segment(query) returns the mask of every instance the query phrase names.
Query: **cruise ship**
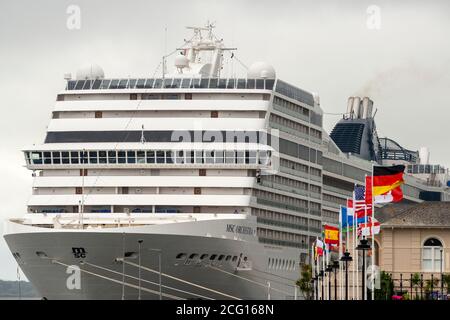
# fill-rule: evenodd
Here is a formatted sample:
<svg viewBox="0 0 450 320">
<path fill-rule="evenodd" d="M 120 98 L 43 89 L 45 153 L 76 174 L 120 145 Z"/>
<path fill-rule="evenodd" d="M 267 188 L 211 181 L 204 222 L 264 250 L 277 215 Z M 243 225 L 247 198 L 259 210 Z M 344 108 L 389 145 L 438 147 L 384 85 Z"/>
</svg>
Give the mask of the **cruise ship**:
<svg viewBox="0 0 450 320">
<path fill-rule="evenodd" d="M 273 67 L 266 62 L 256 62 L 248 68 L 246 77 L 223 77 L 224 56 L 235 59 L 235 49 L 226 47 L 223 41 L 215 36 L 212 25 L 190 28 L 194 35 L 175 52 L 173 72 L 166 72 L 168 58 L 163 57 L 161 78 L 106 78 L 101 66 L 93 65 L 78 70 L 75 78 L 67 74 L 65 89 L 58 93 L 44 142 L 23 148 L 27 168 L 32 171 L 33 185 L 27 211 L 6 222 L 4 237 L 19 266 L 44 299 L 302 299 L 295 285 L 301 264 L 308 262 L 311 243 L 321 235 L 322 224 L 337 224 L 339 208 L 371 171 L 373 164 L 407 163 L 408 171 L 403 189 L 406 201 L 449 201 L 448 172 L 445 168 L 428 164 L 426 149 L 410 151 L 391 139 L 377 137 L 374 118 L 373 101 L 368 98 L 351 97 L 341 119 L 329 135 L 323 128 L 323 113 L 318 96 L 279 79 Z"/>
</svg>

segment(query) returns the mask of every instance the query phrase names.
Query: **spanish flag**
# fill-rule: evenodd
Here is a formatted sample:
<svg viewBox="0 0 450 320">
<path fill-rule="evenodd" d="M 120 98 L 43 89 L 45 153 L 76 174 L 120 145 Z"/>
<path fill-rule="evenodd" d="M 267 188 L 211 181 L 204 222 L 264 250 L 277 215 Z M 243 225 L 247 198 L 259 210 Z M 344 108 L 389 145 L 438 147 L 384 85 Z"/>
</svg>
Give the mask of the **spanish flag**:
<svg viewBox="0 0 450 320">
<path fill-rule="evenodd" d="M 334 245 L 339 244 L 339 229 L 336 227 L 325 225 L 324 228 L 324 240 L 326 244 L 329 244 Z"/>
<path fill-rule="evenodd" d="M 396 166 L 387 167 L 375 166 L 373 174 L 373 186 L 372 195 L 375 197 L 381 195 L 385 195 L 400 187 L 404 182 L 403 178 L 403 174 L 405 169 L 405 165 L 394 165 Z"/>
</svg>

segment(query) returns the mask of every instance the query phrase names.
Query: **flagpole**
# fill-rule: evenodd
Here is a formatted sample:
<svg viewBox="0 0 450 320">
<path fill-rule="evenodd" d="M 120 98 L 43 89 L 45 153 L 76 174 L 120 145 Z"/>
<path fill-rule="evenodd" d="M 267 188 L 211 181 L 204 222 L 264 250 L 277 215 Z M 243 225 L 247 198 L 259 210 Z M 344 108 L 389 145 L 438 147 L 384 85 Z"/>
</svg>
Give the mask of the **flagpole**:
<svg viewBox="0 0 450 320">
<path fill-rule="evenodd" d="M 317 254 L 316 258 L 316 266 L 317 276 L 320 272 L 320 255 Z M 319 294 L 320 290 L 319 279 L 320 279 L 318 275 L 317 280 L 317 300 L 319 300 L 319 296 L 322 294 Z M 317 242 L 318 238 L 316 236 L 316 252 L 317 250 Z"/>
<path fill-rule="evenodd" d="M 371 268 L 372 273 L 371 275 L 372 285 L 371 298 L 373 302 L 375 299 L 375 279 L 374 275 L 375 269 L 375 260 L 376 256 L 375 243 L 374 237 L 375 239 L 374 228 L 374 216 L 375 210 L 373 192 L 374 169 L 374 164 L 372 161 L 372 167 L 371 188 L 371 192 L 372 212 L 372 223 L 371 227 L 372 239 L 372 270 Z"/>
<path fill-rule="evenodd" d="M 331 281 L 330 283 L 331 272 L 328 272 L 328 300 L 331 300 Z M 328 259 L 326 267 L 327 265 L 327 269 L 329 265 L 330 267 L 330 250 L 331 246 L 329 246 L 328 249 L 327 255 Z"/>
<path fill-rule="evenodd" d="M 352 235 L 352 254 L 354 258 L 353 262 L 352 279 L 352 300 L 356 299 L 355 298 L 355 289 L 356 283 L 355 279 L 356 271 L 355 264 L 357 264 L 357 262 L 355 254 L 355 229 L 356 219 L 355 196 L 355 192 L 353 191 L 352 199 L 353 203 L 353 216 Z"/>
<path fill-rule="evenodd" d="M 342 256 L 343 252 L 342 237 L 343 225 L 342 220 L 342 205 L 340 205 L 339 220 L 339 253 L 338 257 L 339 265 L 339 283 L 341 279 L 341 264 L 340 260 Z M 339 295 L 341 298 L 341 292 L 339 289 Z M 336 296 L 334 300 L 338 300 Z"/>
<path fill-rule="evenodd" d="M 326 268 L 327 253 L 326 249 L 326 245 L 325 243 L 324 258 L 322 264 L 323 271 L 324 271 L 323 275 L 324 287 L 324 292 L 323 296 L 324 296 L 323 300 L 327 300 L 328 287 L 327 289 L 328 280 L 327 282 L 325 279 L 327 273 L 325 272 Z"/>
<path fill-rule="evenodd" d="M 367 185 L 366 187 L 367 174 L 365 175 L 364 184 L 365 187 L 364 192 L 364 212 L 365 216 L 364 219 L 364 223 L 367 224 L 367 200 L 365 197 L 366 193 L 367 195 L 367 189 L 366 191 Z M 364 289 L 364 293 L 363 297 L 360 298 L 363 300 L 367 300 L 367 290 Z M 365 274 L 365 270 L 362 270 L 362 275 L 364 278 Z M 365 254 L 364 250 L 361 254 Z M 362 227 L 361 229 L 361 235 L 362 233 Z M 362 238 L 364 238 L 363 236 Z M 364 282 L 366 282 L 365 280 Z M 373 211 L 372 212 L 373 214 Z"/>
<path fill-rule="evenodd" d="M 356 300 L 359 300 L 359 266 L 358 251 L 356 251 L 357 241 L 358 240 L 357 231 L 358 221 L 356 207 L 356 201 L 355 192 L 353 195 L 354 219 L 355 222 L 353 226 L 353 232 L 354 236 L 353 247 L 355 259 L 355 294 L 354 298 L 356 298 Z M 357 185 L 355 183 L 355 189 Z"/>
<path fill-rule="evenodd" d="M 326 252 L 326 248 L 325 249 L 322 258 L 322 268 L 323 274 L 322 279 L 323 285 L 322 283 L 322 288 L 324 288 L 323 292 L 322 293 L 322 300 L 325 300 L 326 294 L 326 289 L 325 272 L 325 264 Z M 324 246 L 326 247 L 326 245 Z"/>
<path fill-rule="evenodd" d="M 314 244 L 312 244 L 311 249 L 311 277 L 314 278 L 315 276 L 315 261 L 314 248 Z M 317 297 L 315 296 L 316 290 L 315 291 L 316 281 L 314 281 L 313 284 L 313 294 L 314 300 L 317 300 Z"/>
<path fill-rule="evenodd" d="M 348 220 L 347 218 L 347 222 L 346 239 L 346 250 L 350 252 L 351 252 L 350 247 L 350 228 L 349 230 L 350 226 L 348 224 Z M 347 271 L 349 270 L 345 271 L 345 272 L 349 272 Z"/>
</svg>

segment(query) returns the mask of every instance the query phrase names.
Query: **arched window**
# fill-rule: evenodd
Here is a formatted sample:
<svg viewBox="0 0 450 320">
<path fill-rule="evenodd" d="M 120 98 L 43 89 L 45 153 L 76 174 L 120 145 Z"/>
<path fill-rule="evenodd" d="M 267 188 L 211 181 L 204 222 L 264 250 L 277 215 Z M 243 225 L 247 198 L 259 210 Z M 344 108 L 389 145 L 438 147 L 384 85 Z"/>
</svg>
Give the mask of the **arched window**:
<svg viewBox="0 0 450 320">
<path fill-rule="evenodd" d="M 422 267 L 423 271 L 428 272 L 441 272 L 441 269 L 444 270 L 443 262 L 442 257 L 443 251 L 443 247 L 442 242 L 435 238 L 428 238 L 424 243 L 422 250 Z"/>
</svg>

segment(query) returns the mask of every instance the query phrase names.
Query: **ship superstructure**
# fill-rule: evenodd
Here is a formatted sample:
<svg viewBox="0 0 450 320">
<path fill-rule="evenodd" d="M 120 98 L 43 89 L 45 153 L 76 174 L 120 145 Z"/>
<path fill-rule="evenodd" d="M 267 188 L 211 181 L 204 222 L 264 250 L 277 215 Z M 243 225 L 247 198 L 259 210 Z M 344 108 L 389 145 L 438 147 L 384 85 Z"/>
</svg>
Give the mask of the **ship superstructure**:
<svg viewBox="0 0 450 320">
<path fill-rule="evenodd" d="M 378 138 L 368 141 L 376 132 L 371 111 L 373 103 L 366 97 L 358 115 L 342 120 L 352 122 L 350 139 L 360 139 L 358 148 L 342 136 L 347 129 L 336 127 L 330 138 L 322 128 L 323 114 L 318 96 L 278 79 L 273 67 L 261 61 L 250 66 L 246 78 L 221 78 L 224 52 L 235 50 L 227 47 L 213 34 L 213 25 L 205 28 L 193 28 L 194 35 L 177 53 L 172 74 L 166 73 L 166 57 L 163 62 L 163 76 L 159 78 L 106 78 L 100 66 L 90 66 L 79 71 L 75 79 L 68 79 L 65 90 L 58 94 L 44 143 L 23 149 L 27 168 L 34 172 L 33 192 L 28 204 L 28 211 L 22 218 L 8 220 L 5 239 L 23 271 L 44 297 L 75 299 L 159 299 L 289 299 L 297 296 L 295 282 L 299 276 L 299 265 L 307 261 L 310 245 L 320 235 L 323 223 L 337 224 L 339 207 L 350 196 L 355 184 L 362 184 L 374 161 L 382 162 L 382 145 Z M 405 198 L 411 201 L 421 201 L 419 194 L 428 187 L 410 179 L 405 187 Z M 69 279 L 78 271 L 81 277 L 80 286 L 70 285 Z"/>
</svg>

